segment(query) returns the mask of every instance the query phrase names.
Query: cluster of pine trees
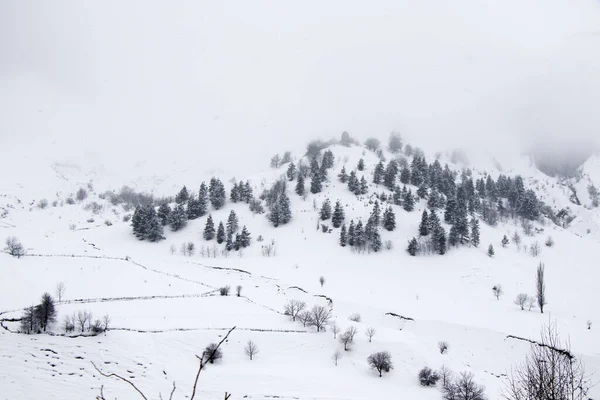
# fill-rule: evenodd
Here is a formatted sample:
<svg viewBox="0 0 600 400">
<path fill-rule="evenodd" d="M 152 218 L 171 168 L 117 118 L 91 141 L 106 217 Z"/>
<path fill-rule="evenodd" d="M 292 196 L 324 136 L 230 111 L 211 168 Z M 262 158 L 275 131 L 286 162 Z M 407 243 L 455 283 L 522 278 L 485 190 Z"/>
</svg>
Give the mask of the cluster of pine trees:
<svg viewBox="0 0 600 400">
<path fill-rule="evenodd" d="M 235 212 L 231 209 L 226 225 L 221 222 L 220 221 L 218 227 L 215 231 L 215 225 L 211 214 L 208 216 L 203 234 L 203 238 L 208 241 L 215 239 L 219 245 L 220 244 L 225 243 L 226 250 L 230 251 L 248 247 L 251 243 L 251 236 L 245 224 L 239 234 L 239 221 Z"/>
<path fill-rule="evenodd" d="M 342 247 L 351 246 L 353 250 L 361 252 L 368 251 L 378 252 L 382 246 L 381 236 L 379 230 L 380 226 L 389 231 L 395 230 L 396 226 L 395 214 L 391 206 L 386 207 L 382 215 L 381 206 L 378 200 L 375 200 L 373 209 L 365 225 L 360 218 L 356 224 L 351 220 L 347 230 L 345 224 L 341 225 L 340 238 L 339 242 Z"/>
</svg>

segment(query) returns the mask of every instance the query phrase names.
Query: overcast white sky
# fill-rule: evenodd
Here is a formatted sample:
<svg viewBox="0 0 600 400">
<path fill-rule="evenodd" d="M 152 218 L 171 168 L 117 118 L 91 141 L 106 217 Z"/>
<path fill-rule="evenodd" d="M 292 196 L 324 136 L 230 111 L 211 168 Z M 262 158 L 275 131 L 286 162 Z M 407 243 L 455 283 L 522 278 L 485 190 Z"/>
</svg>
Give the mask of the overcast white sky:
<svg viewBox="0 0 600 400">
<path fill-rule="evenodd" d="M 373 135 L 386 137 L 392 129 L 423 144 L 447 146 L 454 142 L 501 152 L 539 136 L 600 138 L 600 2 L 596 0 L 511 0 L 267 1 L 158 1 L 0 0 L 0 143 L 3 155 L 14 154 L 35 146 L 55 160 L 73 153 L 93 162 L 119 163 L 122 159 L 156 160 L 156 169 L 177 157 L 201 160 L 211 167 L 229 167 L 234 171 L 267 164 L 270 153 L 301 147 L 309 138 L 338 136 L 344 129 L 361 138 Z"/>
</svg>

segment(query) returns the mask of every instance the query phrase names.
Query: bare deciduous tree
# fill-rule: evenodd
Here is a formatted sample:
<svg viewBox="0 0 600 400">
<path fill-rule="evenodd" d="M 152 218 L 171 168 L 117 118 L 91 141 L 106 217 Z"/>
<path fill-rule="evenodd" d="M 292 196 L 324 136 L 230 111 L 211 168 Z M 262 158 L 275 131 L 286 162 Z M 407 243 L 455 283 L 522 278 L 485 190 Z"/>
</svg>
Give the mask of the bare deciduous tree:
<svg viewBox="0 0 600 400">
<path fill-rule="evenodd" d="M 85 332 L 86 324 L 90 325 L 91 323 L 92 318 L 92 314 L 85 310 L 83 311 L 78 311 L 77 315 L 77 319 L 79 326 L 80 329 L 82 333 Z"/>
<path fill-rule="evenodd" d="M 446 388 L 450 383 L 451 385 L 453 373 L 452 372 L 447 366 L 443 365 L 442 366 L 439 371 L 439 374 L 442 381 L 442 388 Z"/>
<path fill-rule="evenodd" d="M 390 353 L 383 351 L 385 352 L 378 352 L 370 355 L 367 360 L 371 368 L 378 371 L 381 378 L 383 372 L 389 372 L 393 367 Z"/>
<path fill-rule="evenodd" d="M 484 387 L 479 385 L 474 381 L 472 373 L 462 372 L 457 381 L 448 383 L 443 389 L 443 398 L 446 400 L 485 400 Z"/>
<path fill-rule="evenodd" d="M 586 400 L 590 385 L 582 363 L 571 354 L 568 342 L 564 343 L 559 338 L 555 325 L 551 324 L 543 329 L 540 342 L 531 345 L 531 349 L 524 362 L 516 368 L 508 378 L 506 387 L 503 394 L 506 399 L 514 400 L 555 399 Z"/>
<path fill-rule="evenodd" d="M 237 297 L 240 297 L 241 295 L 242 287 L 241 285 L 237 285 L 236 288 L 236 293 Z"/>
<path fill-rule="evenodd" d="M 372 338 L 375 336 L 376 332 L 376 331 L 373 327 L 369 327 L 365 332 L 365 334 L 367 337 L 370 343 L 372 342 Z"/>
<path fill-rule="evenodd" d="M 541 313 L 543 313 L 544 307 L 547 303 L 545 293 L 545 289 L 544 272 L 545 268 L 544 264 L 540 262 L 537 269 L 536 276 L 536 294 L 537 304 L 540 309 Z"/>
<path fill-rule="evenodd" d="M 435 371 L 428 367 L 423 367 L 425 368 L 421 369 L 418 376 L 420 384 L 423 386 L 429 387 L 430 386 L 434 386 L 440 378 L 439 374 Z"/>
<path fill-rule="evenodd" d="M 5 242 L 6 246 L 4 250 L 8 252 L 11 255 L 15 257 L 20 258 L 24 256 L 26 252 L 24 247 L 20 241 L 15 237 L 13 236 L 14 237 L 10 237 L 6 238 Z"/>
<path fill-rule="evenodd" d="M 501 285 L 500 284 L 496 284 L 492 289 L 494 295 L 499 301 L 500 296 L 504 293 Z"/>
<path fill-rule="evenodd" d="M 337 337 L 337 335 L 340 331 L 340 328 L 334 321 L 331 325 L 331 329 L 334 335 L 334 339 L 338 338 Z"/>
<path fill-rule="evenodd" d="M 302 323 L 304 327 L 305 327 L 312 324 L 312 314 L 310 311 L 306 310 L 297 314 L 296 318 Z"/>
<path fill-rule="evenodd" d="M 289 316 L 292 317 L 292 320 L 295 321 L 298 315 L 306 308 L 306 304 L 304 301 L 296 300 L 290 300 L 285 304 L 284 309 L 284 314 Z"/>
<path fill-rule="evenodd" d="M 538 242 L 534 242 L 530 247 L 530 253 L 532 257 L 538 257 L 541 251 L 541 250 L 540 246 Z"/>
<path fill-rule="evenodd" d="M 353 313 L 347 318 L 351 321 L 359 323 L 361 322 L 361 318 L 360 314 L 356 313 Z"/>
<path fill-rule="evenodd" d="M 315 326 L 318 332 L 322 330 L 330 322 L 331 316 L 331 311 L 325 307 L 320 305 L 316 305 L 311 309 L 312 318 L 311 325 Z"/>
<path fill-rule="evenodd" d="M 449 347 L 448 343 L 444 341 L 440 341 L 439 343 L 438 341 L 438 347 L 441 354 L 445 354 L 447 351 Z"/>
<path fill-rule="evenodd" d="M 170 254 L 173 255 L 176 253 L 176 248 L 175 244 L 171 244 L 169 248 Z"/>
<path fill-rule="evenodd" d="M 103 318 L 104 332 L 108 331 L 111 320 L 110 316 L 107 313 Z"/>
<path fill-rule="evenodd" d="M 334 361 L 336 367 L 338 364 L 338 362 L 341 357 L 342 357 L 342 353 L 338 350 L 337 350 L 333 353 L 332 358 L 333 362 Z"/>
<path fill-rule="evenodd" d="M 525 309 L 525 306 L 529 297 L 528 295 L 524 293 L 519 293 L 514 301 L 514 303 L 517 305 L 523 310 Z"/>
<path fill-rule="evenodd" d="M 58 302 L 61 302 L 64 294 L 66 290 L 66 286 L 63 282 L 59 282 L 56 287 L 56 295 L 58 299 Z"/>
<path fill-rule="evenodd" d="M 249 340 L 246 345 L 245 350 L 244 348 L 245 354 L 249 356 L 250 360 L 252 360 L 254 355 L 255 355 L 258 353 L 258 349 L 255 343 L 250 340 Z"/>
</svg>

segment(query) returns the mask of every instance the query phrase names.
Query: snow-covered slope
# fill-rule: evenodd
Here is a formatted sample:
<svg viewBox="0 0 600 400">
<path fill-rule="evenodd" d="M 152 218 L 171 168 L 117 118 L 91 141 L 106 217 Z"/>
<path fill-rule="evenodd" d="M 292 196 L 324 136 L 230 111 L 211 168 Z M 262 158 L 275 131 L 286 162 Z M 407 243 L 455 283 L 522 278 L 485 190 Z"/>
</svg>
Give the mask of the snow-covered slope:
<svg viewBox="0 0 600 400">
<path fill-rule="evenodd" d="M 366 161 L 365 176 L 369 181 L 379 157 L 361 147 L 331 147 L 337 159 L 322 193 L 302 199 L 289 189 L 293 213 L 292 223 L 274 229 L 263 215 L 252 214 L 245 204 L 228 204 L 222 209 L 209 211 L 216 222 L 225 220 L 232 209 L 252 234 L 253 244 L 242 252 L 207 258 L 200 251 L 215 244 L 201 239 L 207 215 L 191 222 L 180 232 L 165 231 L 166 240 L 156 243 L 140 242 L 132 236 L 130 224 L 121 220 L 127 212 L 96 196 L 107 188 L 97 184 L 107 177 L 91 177 L 77 168 L 65 167 L 46 173 L 65 177 L 60 196 L 61 200 L 92 178 L 94 190 L 84 202 L 40 209 L 28 204 L 39 199 L 33 195 L 1 219 L 1 234 L 20 237 L 31 255 L 20 260 L 0 252 L 0 318 L 7 329 L 0 329 L 0 398 L 78 399 L 95 397 L 103 385 L 105 398 L 136 398 L 130 386 L 99 375 L 90 364 L 131 378 L 150 398 L 167 397 L 176 380 L 176 399 L 190 395 L 199 354 L 208 343 L 217 341 L 231 326 L 236 326 L 224 348 L 224 360 L 208 367 L 199 380 L 201 398 L 221 398 L 226 390 L 236 399 L 358 399 L 389 398 L 440 399 L 440 390 L 420 387 L 416 375 L 423 366 L 473 372 L 476 380 L 485 386 L 489 398 L 498 398 L 506 373 L 528 353 L 528 343 L 506 337 L 510 335 L 537 339 L 543 325 L 554 321 L 563 337 L 569 338 L 574 352 L 583 358 L 589 373 L 600 369 L 600 349 L 595 326 L 588 330 L 587 321 L 599 321 L 596 257 L 598 241 L 551 224 L 539 225 L 540 233 L 523 239 L 525 246 L 552 236 L 557 244 L 535 258 L 511 245 L 503 249 L 499 239 L 521 229 L 514 221 L 494 227 L 482 224 L 482 246 L 453 249 L 445 256 L 410 257 L 405 251 L 407 240 L 416 235 L 424 200 L 410 213 L 395 206 L 398 228 L 392 232 L 382 231 L 383 241 L 391 241 L 393 249 L 362 255 L 338 246 L 339 229 L 327 234 L 318 229 L 318 208 L 326 198 L 343 202 L 347 219 L 367 218 L 372 207 L 368 196 L 355 197 L 335 176 L 343 166 L 352 171 L 361 157 Z M 20 317 L 23 308 L 36 303 L 43 292 L 53 292 L 57 282 L 64 282 L 68 290 L 58 308 L 58 322 L 52 331 L 60 335 L 63 317 L 86 309 L 96 316 L 111 315 L 110 329 L 105 336 L 72 338 L 46 335 L 24 335 L 10 332 L 18 329 L 18 323 L 7 320 Z M 343 330 L 354 325 L 359 331 L 354 345 L 335 366 L 330 356 L 341 346 L 330 330 L 318 333 L 283 315 L 283 304 L 292 298 L 332 308 L 335 321 Z M 541 260 L 546 266 L 548 304 L 545 312 L 521 310 L 512 302 L 518 293 L 534 293 L 535 269 Z M 567 194 L 557 182 L 542 176 L 527 164 L 510 169 L 523 174 L 539 193 L 546 193 L 546 202 L 559 208 L 568 203 Z M 382 378 L 368 368 L 366 358 L 372 352 L 390 351 L 395 368 Z M 284 167 L 236 178 L 250 180 L 257 194 L 286 172 Z M 170 253 L 170 246 L 190 241 L 197 245 L 193 257 Z M 260 351 L 251 362 L 242 351 L 248 339 L 256 342 Z M 241 296 L 218 296 L 218 287 L 242 285 Z M 199 186 L 199 180 L 164 180 L 164 187 Z M 275 242 L 275 255 L 264 257 L 260 246 Z M 83 207 L 94 200 L 105 207 L 97 214 Z M 437 342 L 446 341 L 451 345 L 447 354 L 439 354 Z M 497 300 L 490 289 L 500 283 L 505 293 Z M 370 326 L 378 331 L 370 343 L 364 333 Z M 486 256 L 487 244 L 496 246 L 495 258 Z M 348 317 L 359 312 L 362 321 L 352 323 Z M 370 193 L 385 190 L 370 184 Z"/>
</svg>

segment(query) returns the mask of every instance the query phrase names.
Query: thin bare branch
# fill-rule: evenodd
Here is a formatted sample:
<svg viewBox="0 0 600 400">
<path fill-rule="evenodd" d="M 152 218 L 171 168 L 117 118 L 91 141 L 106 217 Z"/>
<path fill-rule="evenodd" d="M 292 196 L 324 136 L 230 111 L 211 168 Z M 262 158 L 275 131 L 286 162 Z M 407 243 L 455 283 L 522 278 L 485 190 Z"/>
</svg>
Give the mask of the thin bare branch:
<svg viewBox="0 0 600 400">
<path fill-rule="evenodd" d="M 127 383 L 133 387 L 142 397 L 143 399 L 148 400 L 147 398 L 141 390 L 136 387 L 134 383 L 133 383 L 129 380 L 117 374 L 113 373 L 106 374 L 97 367 L 93 361 L 91 363 L 98 372 L 99 373 L 103 376 L 108 378 L 113 377 L 117 378 Z"/>
</svg>

